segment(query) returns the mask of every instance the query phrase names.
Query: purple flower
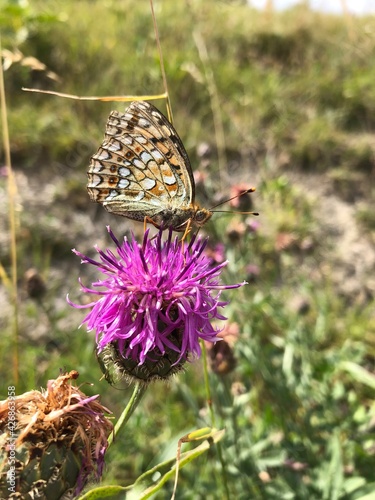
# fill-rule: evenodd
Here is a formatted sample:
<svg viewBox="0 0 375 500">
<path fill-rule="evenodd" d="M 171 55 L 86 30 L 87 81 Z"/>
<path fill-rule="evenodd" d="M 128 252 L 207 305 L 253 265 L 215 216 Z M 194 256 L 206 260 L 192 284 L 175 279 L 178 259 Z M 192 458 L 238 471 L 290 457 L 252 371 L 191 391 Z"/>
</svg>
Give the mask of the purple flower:
<svg viewBox="0 0 375 500">
<path fill-rule="evenodd" d="M 208 246 L 205 251 L 206 256 L 209 258 L 211 263 L 217 263 L 219 264 L 225 261 L 225 245 L 222 243 L 217 243 L 216 245 L 212 247 Z"/>
<path fill-rule="evenodd" d="M 149 230 L 145 233 L 142 245 L 138 244 L 133 235 L 129 240 L 125 237 L 123 243 L 119 242 L 108 226 L 109 233 L 116 246 L 116 255 L 110 250 L 102 251 L 96 247 L 100 257 L 100 262 L 73 251 L 82 258 L 82 263 L 94 264 L 105 275 L 104 279 L 97 281 L 89 288 L 82 285 L 81 291 L 100 296 L 98 300 L 82 307 L 69 302 L 73 307 L 91 308 L 84 320 L 90 330 L 95 330 L 98 354 L 105 352 L 117 364 L 120 358 L 132 361 L 132 367 L 149 366 L 161 361 L 165 372 L 165 363 L 169 363 L 169 367 L 180 365 L 193 356 L 199 356 L 201 352 L 199 340 L 217 342 L 219 330 L 212 326 L 211 321 L 215 319 L 227 319 L 217 311 L 228 303 L 220 300 L 221 290 L 241 287 L 244 283 L 233 285 L 221 285 L 219 279 L 221 270 L 227 263 L 226 261 L 212 268 L 211 260 L 203 253 L 208 240 L 193 236 L 190 243 L 178 241 L 178 236 L 173 240 L 171 230 L 166 241 L 162 240 L 162 230 L 153 238 L 149 238 Z M 157 371 L 151 377 L 165 377 Z M 113 349 L 117 351 L 113 357 Z"/>
</svg>

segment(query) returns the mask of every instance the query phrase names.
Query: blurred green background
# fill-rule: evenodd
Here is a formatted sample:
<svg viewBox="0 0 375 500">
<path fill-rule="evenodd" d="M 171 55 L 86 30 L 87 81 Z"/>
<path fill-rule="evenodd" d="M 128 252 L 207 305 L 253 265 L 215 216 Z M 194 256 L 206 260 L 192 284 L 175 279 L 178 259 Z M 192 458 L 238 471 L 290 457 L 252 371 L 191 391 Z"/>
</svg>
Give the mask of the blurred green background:
<svg viewBox="0 0 375 500">
<path fill-rule="evenodd" d="M 375 480 L 375 319 L 374 304 L 375 282 L 375 138 L 375 18 L 322 15 L 302 5 L 281 13 L 256 11 L 239 1 L 192 0 L 188 2 L 163 0 L 155 4 L 176 129 L 184 143 L 197 176 L 197 201 L 208 208 L 231 194 L 240 184 L 257 186 L 251 204 L 261 217 L 216 214 L 205 228 L 213 251 L 221 244 L 230 263 L 222 278 L 226 283 L 249 281 L 247 286 L 222 296 L 231 302 L 225 311 L 234 332 L 235 369 L 227 374 L 210 373 L 218 427 L 227 429 L 222 448 L 231 499 L 375 499 Z M 62 369 L 77 369 L 87 394 L 102 393 L 102 402 L 118 417 L 132 390 L 111 389 L 101 377 L 95 357 L 93 335 L 78 327 L 86 312 L 72 309 L 66 302 L 66 293 L 75 303 L 82 300 L 77 280 L 80 275 L 87 286 L 97 277 L 71 253 L 71 247 L 93 256 L 95 243 L 103 248 L 109 243 L 105 225 L 109 223 L 119 239 L 131 228 L 141 234 L 144 227 L 106 213 L 101 206 L 89 203 L 85 185 L 89 159 L 102 141 L 107 116 L 112 109 L 124 110 L 126 103 L 83 102 L 21 91 L 23 86 L 88 96 L 159 94 L 164 91 L 148 1 L 49 1 L 18 2 L 0 1 L 0 18 L 11 151 L 18 191 L 16 196 L 20 351 L 18 393 L 43 386 Z M 197 362 L 167 384 L 155 383 L 111 452 L 105 481 L 128 485 L 149 467 L 176 453 L 177 439 L 193 429 L 210 424 L 203 388 L 201 362 Z M 209 453 L 181 470 L 177 495 L 179 499 L 225 499 L 221 465 L 217 455 Z M 9 284 L 3 272 L 0 290 L 1 397 L 6 398 L 6 386 L 14 385 L 13 346 L 14 313 Z M 5 215 L 0 220 L 0 258 L 7 276 L 11 274 L 9 221 Z M 0 169 L 0 213 L 8 212 L 7 172 Z M 172 486 L 169 482 L 157 498 L 170 498 Z M 164 112 L 164 101 L 154 102 Z"/>
</svg>

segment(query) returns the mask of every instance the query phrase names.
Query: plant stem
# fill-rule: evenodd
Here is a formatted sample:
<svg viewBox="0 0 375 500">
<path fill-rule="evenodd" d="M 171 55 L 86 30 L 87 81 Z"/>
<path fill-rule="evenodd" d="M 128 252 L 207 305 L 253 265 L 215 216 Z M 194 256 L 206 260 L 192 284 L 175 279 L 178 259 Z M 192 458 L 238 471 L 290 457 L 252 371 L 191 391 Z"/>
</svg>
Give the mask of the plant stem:
<svg viewBox="0 0 375 500">
<path fill-rule="evenodd" d="M 114 437 L 118 435 L 121 429 L 126 423 L 137 407 L 146 391 L 148 385 L 140 382 L 136 383 L 134 388 L 133 393 L 126 407 L 119 418 L 115 426 L 114 433 L 110 435 L 108 440 L 110 446 L 112 442 Z"/>
</svg>

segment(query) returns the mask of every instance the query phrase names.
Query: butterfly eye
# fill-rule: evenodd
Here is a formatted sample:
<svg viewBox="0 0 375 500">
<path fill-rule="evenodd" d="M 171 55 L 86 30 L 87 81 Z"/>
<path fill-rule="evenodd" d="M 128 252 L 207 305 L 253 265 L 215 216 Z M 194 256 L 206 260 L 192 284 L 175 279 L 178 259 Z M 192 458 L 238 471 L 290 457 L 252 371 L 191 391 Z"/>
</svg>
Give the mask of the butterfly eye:
<svg viewBox="0 0 375 500">
<path fill-rule="evenodd" d="M 194 220 L 196 224 L 203 224 L 210 218 L 212 214 L 206 210 L 204 209 L 200 209 L 195 213 Z"/>
</svg>

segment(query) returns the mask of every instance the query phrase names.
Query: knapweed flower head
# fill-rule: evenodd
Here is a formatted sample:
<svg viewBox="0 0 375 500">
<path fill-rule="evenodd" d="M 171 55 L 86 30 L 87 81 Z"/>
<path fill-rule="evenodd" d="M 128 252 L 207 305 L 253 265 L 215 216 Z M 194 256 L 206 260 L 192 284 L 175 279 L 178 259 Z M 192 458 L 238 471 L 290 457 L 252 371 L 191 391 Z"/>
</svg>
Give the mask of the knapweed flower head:
<svg viewBox="0 0 375 500">
<path fill-rule="evenodd" d="M 78 372 L 72 371 L 48 382 L 46 390 L 38 391 L 34 390 L 0 402 L 0 498 L 38 498 L 43 499 L 76 498 L 91 479 L 99 480 L 103 473 L 105 453 L 108 447 L 108 438 L 113 430 L 113 425 L 104 414 L 110 412 L 98 402 L 98 395 L 88 397 L 70 382 L 78 377 Z"/>
<path fill-rule="evenodd" d="M 230 200 L 229 204 L 232 209 L 242 211 L 247 211 L 251 210 L 253 205 L 251 195 L 250 197 L 250 192 L 246 192 L 252 189 L 252 187 L 245 183 L 238 183 L 240 184 L 233 185 L 230 190 Z"/>
<path fill-rule="evenodd" d="M 173 239 L 171 230 L 164 242 L 161 230 L 153 239 L 146 230 L 142 244 L 137 243 L 134 235 L 120 243 L 108 226 L 109 233 L 116 246 L 116 255 L 109 249 L 103 251 L 96 247 L 100 260 L 96 261 L 74 250 L 82 259 L 82 263 L 87 263 L 98 267 L 104 278 L 92 284 L 92 289 L 82 285 L 81 291 L 99 296 L 98 300 L 85 306 L 71 305 L 91 309 L 83 322 L 87 324 L 88 329 L 96 332 L 97 350 L 105 373 L 110 371 L 109 365 L 116 366 L 115 373 L 147 381 L 157 378 L 165 378 L 179 370 L 186 361 L 201 355 L 199 339 L 216 343 L 220 330 L 211 325 L 213 319 L 225 320 L 218 310 L 227 304 L 219 299 L 222 290 L 240 287 L 244 284 L 224 285 L 220 283 L 220 274 L 227 261 L 212 267 L 211 260 L 203 253 L 208 240 L 193 236 L 190 243 L 179 241 L 178 237 Z"/>
<path fill-rule="evenodd" d="M 216 243 L 214 246 L 208 245 L 205 251 L 206 256 L 211 260 L 211 263 L 215 263 L 219 264 L 225 261 L 225 245 L 222 243 Z"/>
<path fill-rule="evenodd" d="M 227 322 L 225 326 L 219 335 L 222 341 L 215 344 L 206 344 L 209 363 L 212 371 L 221 376 L 223 376 L 231 372 L 235 367 L 237 362 L 233 348 L 239 338 L 239 325 L 235 322 Z"/>
</svg>

